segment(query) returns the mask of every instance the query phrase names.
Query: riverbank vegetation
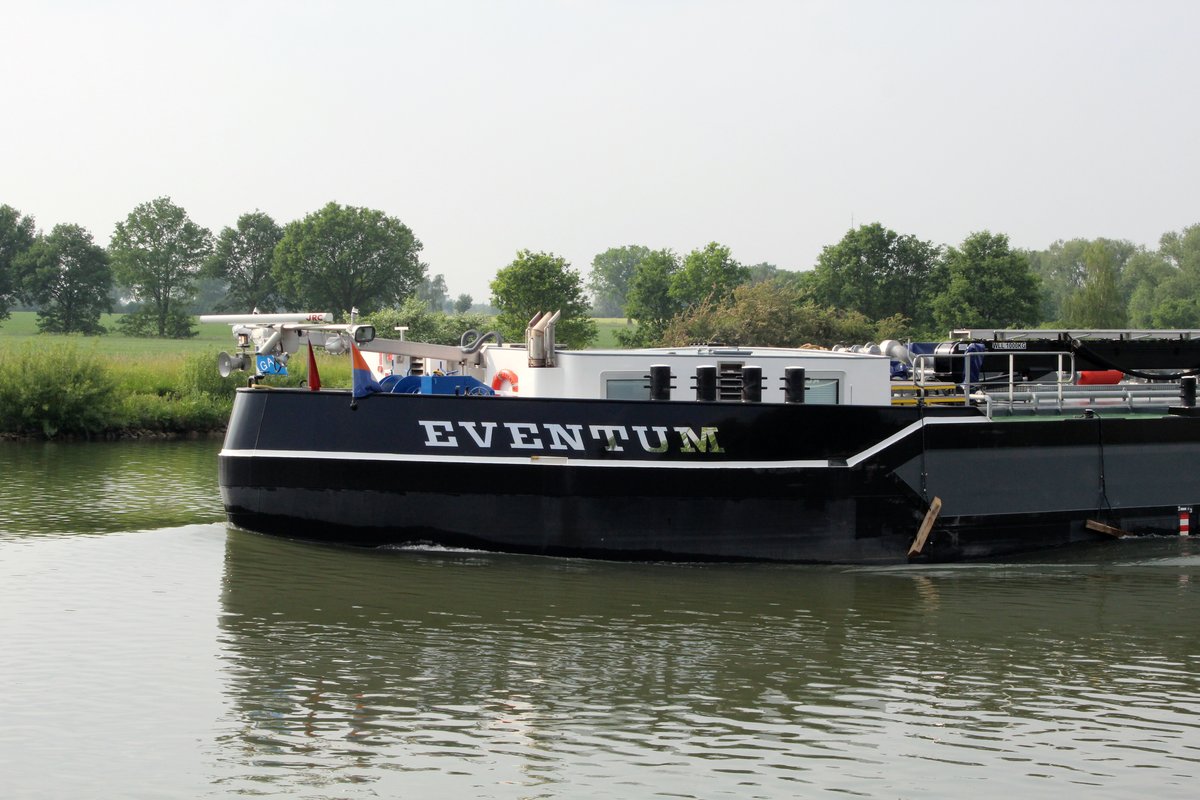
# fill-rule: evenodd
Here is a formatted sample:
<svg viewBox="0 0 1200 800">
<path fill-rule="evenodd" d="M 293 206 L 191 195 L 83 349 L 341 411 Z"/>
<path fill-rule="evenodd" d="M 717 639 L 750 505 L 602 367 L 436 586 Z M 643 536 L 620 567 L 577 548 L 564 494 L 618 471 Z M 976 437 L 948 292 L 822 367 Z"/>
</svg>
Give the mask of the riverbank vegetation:
<svg viewBox="0 0 1200 800">
<path fill-rule="evenodd" d="M 196 337 L 181 340 L 144 338 L 118 333 L 120 315 L 105 315 L 101 321 L 113 332 L 103 336 L 54 335 L 39 333 L 34 312 L 14 312 L 0 327 L 0 437 L 43 438 L 111 438 L 185 435 L 221 431 L 227 422 L 236 388 L 247 384 L 247 372 L 220 378 L 215 364 L 218 351 L 233 349 L 229 324 L 198 324 Z M 477 313 L 449 314 L 433 312 L 414 298 L 399 308 L 380 311 L 363 321 L 376 325 L 380 336 L 396 337 L 395 326 L 407 327 L 406 338 L 457 345 L 463 332 L 472 328 L 482 333 L 492 329 L 492 317 Z M 314 352 L 323 388 L 350 388 L 351 381 L 349 356 L 332 356 L 319 349 Z M 289 376 L 269 379 L 272 386 L 304 386 L 308 378 L 306 350 L 288 361 Z M 596 320 L 603 342 L 615 345 L 614 331 L 629 328 L 625 319 Z"/>
<path fill-rule="evenodd" d="M 236 387 L 246 385 L 245 372 L 222 379 L 216 369 L 216 349 L 195 349 L 190 352 L 160 353 L 105 352 L 92 341 L 73 341 L 69 336 L 0 346 L 0 435 L 14 437 L 55 438 L 110 438 L 183 435 L 223 430 L 228 419 Z M 349 359 L 321 355 L 316 358 L 323 385 L 332 388 L 350 386 Z M 290 376 L 273 379 L 272 386 L 301 386 L 307 379 L 306 359 L 293 359 Z"/>
</svg>

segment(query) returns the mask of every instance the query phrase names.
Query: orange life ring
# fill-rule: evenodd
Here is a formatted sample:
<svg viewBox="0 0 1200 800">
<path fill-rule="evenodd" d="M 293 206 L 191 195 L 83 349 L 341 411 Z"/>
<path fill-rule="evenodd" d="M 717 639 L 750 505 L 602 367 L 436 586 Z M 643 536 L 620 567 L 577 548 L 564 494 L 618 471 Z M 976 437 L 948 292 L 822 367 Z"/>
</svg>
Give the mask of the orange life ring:
<svg viewBox="0 0 1200 800">
<path fill-rule="evenodd" d="M 494 377 L 491 386 L 494 391 L 500 391 L 505 383 L 509 384 L 513 393 L 518 392 L 518 376 L 512 371 L 508 369 L 501 369 Z"/>
</svg>

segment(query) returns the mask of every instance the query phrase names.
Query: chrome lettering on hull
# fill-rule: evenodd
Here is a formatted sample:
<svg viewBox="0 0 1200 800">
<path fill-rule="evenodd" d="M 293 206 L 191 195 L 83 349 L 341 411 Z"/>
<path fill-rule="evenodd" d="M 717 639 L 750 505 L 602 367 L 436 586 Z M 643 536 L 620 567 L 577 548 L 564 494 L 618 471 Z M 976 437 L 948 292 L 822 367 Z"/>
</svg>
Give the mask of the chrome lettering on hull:
<svg viewBox="0 0 1200 800">
<path fill-rule="evenodd" d="M 507 423 L 442 420 L 417 420 L 424 432 L 424 446 L 431 448 L 459 448 L 462 441 L 484 450 L 551 451 L 586 452 L 588 441 L 601 443 L 605 452 L 624 452 L 628 448 L 648 453 L 666 453 L 674 442 L 681 454 L 720 454 L 725 452 L 718 440 L 719 428 L 714 426 L 685 427 L 564 424 L 556 423 L 512 422 Z"/>
</svg>

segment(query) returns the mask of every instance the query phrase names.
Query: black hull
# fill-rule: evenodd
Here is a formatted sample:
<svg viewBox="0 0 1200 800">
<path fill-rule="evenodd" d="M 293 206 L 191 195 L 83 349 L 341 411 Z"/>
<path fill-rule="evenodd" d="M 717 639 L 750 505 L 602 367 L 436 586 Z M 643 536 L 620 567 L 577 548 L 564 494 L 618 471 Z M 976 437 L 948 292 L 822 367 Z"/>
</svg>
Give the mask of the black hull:
<svg viewBox="0 0 1200 800">
<path fill-rule="evenodd" d="M 1190 471 L 1200 460 L 1200 418 L 1088 419 L 990 422 L 969 409 L 926 411 L 888 407 L 802 406 L 399 396 L 372 396 L 352 407 L 347 393 L 255 390 L 239 392 L 220 462 L 221 491 L 231 522 L 243 528 L 285 536 L 368 546 L 423 543 L 514 552 L 624 559 L 741 560 L 837 563 L 903 563 L 933 496 L 943 500 L 943 510 L 920 557 L 933 560 L 990 558 L 1106 537 L 1086 527 L 1089 519 L 1136 533 L 1176 533 L 1179 507 L 1200 503 L 1200 481 Z"/>
</svg>

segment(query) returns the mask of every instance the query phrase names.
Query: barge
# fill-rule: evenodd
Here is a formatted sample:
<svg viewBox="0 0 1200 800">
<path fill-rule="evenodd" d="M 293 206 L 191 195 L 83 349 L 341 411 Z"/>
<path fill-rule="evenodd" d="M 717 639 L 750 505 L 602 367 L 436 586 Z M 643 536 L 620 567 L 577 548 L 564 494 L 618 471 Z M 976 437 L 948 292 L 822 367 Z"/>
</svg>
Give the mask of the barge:
<svg viewBox="0 0 1200 800">
<path fill-rule="evenodd" d="M 218 466 L 222 498 L 231 524 L 269 534 L 370 547 L 427 545 L 561 556 L 646 560 L 878 564 L 994 558 L 1097 539 L 1183 533 L 1200 495 L 1200 419 L 1193 404 L 1200 345 L 1199 331 L 958 331 L 952 340 L 925 348 L 896 343 L 836 350 L 705 346 L 635 350 L 564 350 L 554 346 L 554 314 L 532 319 L 523 344 L 512 345 L 474 334 L 455 347 L 377 338 L 369 326 L 328 324 L 319 316 L 229 319 L 239 339 L 239 354 L 222 356 L 222 372 L 251 368 L 250 386 L 238 390 Z M 271 388 L 268 377 L 303 347 L 350 353 L 356 381 L 353 389 Z"/>
</svg>

